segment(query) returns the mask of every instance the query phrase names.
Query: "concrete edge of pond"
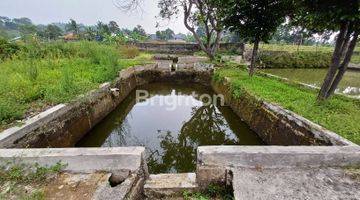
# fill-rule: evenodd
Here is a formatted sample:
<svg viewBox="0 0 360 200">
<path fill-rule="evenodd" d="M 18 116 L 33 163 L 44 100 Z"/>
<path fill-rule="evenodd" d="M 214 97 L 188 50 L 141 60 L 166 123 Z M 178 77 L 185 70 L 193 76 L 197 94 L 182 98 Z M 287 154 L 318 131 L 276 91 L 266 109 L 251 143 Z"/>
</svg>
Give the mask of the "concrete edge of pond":
<svg viewBox="0 0 360 200">
<path fill-rule="evenodd" d="M 200 51 L 200 48 L 198 44 L 194 43 L 181 43 L 167 42 L 163 43 L 159 42 L 141 42 L 137 43 L 133 44 L 138 47 L 140 50 L 145 51 L 151 52 L 166 53 L 170 53 L 174 54 L 178 53 L 183 54 L 192 54 L 198 51 Z M 242 55 L 245 50 L 245 44 L 243 43 L 220 43 L 219 50 L 222 51 L 227 51 L 231 50 L 236 52 Z"/>
<path fill-rule="evenodd" d="M 28 120 L 21 126 L 8 129 L 0 133 L 0 148 L 32 148 L 55 147 L 72 147 L 90 130 L 99 122 L 117 107 L 128 95 L 137 86 L 153 82 L 164 81 L 176 81 L 185 82 L 190 81 L 202 84 L 209 84 L 211 79 L 212 69 L 208 64 L 195 63 L 191 64 L 184 62 L 187 60 L 182 60 L 176 72 L 172 72 L 168 62 L 136 66 L 120 71 L 118 76 L 113 83 L 107 83 L 101 84 L 99 88 L 79 97 L 66 105 L 62 104 L 51 108 Z M 191 56 L 187 58 L 193 59 Z"/>
<path fill-rule="evenodd" d="M 50 116 L 54 115 L 66 106 L 65 104 L 60 104 L 46 110 L 35 116 L 25 121 L 23 125 L 19 126 L 12 127 L 8 129 L 7 129 L 0 133 L 0 146 L 8 141 L 10 142 L 15 140 L 23 136 L 33 128 L 39 123 L 47 123 L 47 121 L 51 118 Z"/>
<path fill-rule="evenodd" d="M 3 166 L 22 164 L 32 166 L 37 163 L 41 166 L 52 166 L 58 163 L 65 164 L 63 171 L 75 173 L 83 173 L 106 172 L 116 173 L 123 172 L 128 174 L 131 173 L 136 172 L 142 168 L 147 169 L 145 161 L 144 163 L 145 155 L 145 147 L 117 147 L 115 148 L 59 148 L 53 149 L 49 148 L 41 149 L 0 149 L 0 165 Z"/>
<path fill-rule="evenodd" d="M 280 106 L 264 101 L 244 91 L 241 97 L 237 98 L 233 97 L 230 86 L 230 78 L 226 78 L 219 82 L 213 80 L 212 85 L 215 92 L 223 94 L 225 97 L 225 101 L 239 117 L 245 121 L 250 127 L 253 130 L 268 144 L 273 145 L 346 145 L 357 146 L 356 144 L 325 128 L 291 111 L 285 109 Z"/>
<path fill-rule="evenodd" d="M 320 168 L 335 167 L 360 166 L 360 146 L 333 146 L 329 147 L 323 146 L 293 146 L 289 147 L 281 146 L 202 146 L 198 148 L 197 155 L 197 168 L 196 172 L 197 176 L 197 183 L 202 187 L 206 187 L 208 184 L 216 182 L 228 182 L 231 178 L 229 172 L 232 168 L 250 168 L 259 170 L 263 169 L 286 168 Z"/>
</svg>

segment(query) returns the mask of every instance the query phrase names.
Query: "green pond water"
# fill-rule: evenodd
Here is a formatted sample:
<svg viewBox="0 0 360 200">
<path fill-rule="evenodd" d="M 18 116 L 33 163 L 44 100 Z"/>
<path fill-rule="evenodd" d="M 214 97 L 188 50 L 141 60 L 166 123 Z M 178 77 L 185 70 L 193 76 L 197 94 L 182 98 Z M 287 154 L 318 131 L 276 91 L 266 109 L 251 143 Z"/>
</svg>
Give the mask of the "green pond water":
<svg viewBox="0 0 360 200">
<path fill-rule="evenodd" d="M 132 92 L 119 106 L 80 141 L 77 145 L 79 147 L 109 147 L 132 146 L 145 146 L 147 150 L 147 162 L 150 173 L 194 172 L 196 167 L 196 150 L 198 146 L 209 145 L 263 145 L 262 140 L 227 106 L 222 106 L 217 103 L 208 103 L 208 98 L 200 98 L 200 94 L 214 95 L 213 91 L 207 87 L 193 84 L 183 85 L 164 83 L 156 83 L 137 88 L 137 90 L 144 90 L 149 92 L 150 96 L 138 102 L 136 100 L 136 91 Z"/>
<path fill-rule="evenodd" d="M 271 74 L 290 79 L 291 80 L 304 83 L 315 86 L 320 87 L 324 79 L 328 69 L 264 69 L 263 71 Z M 354 96 L 360 97 L 360 71 L 348 70 L 345 74 L 336 91 L 337 92 L 349 95 Z"/>
</svg>

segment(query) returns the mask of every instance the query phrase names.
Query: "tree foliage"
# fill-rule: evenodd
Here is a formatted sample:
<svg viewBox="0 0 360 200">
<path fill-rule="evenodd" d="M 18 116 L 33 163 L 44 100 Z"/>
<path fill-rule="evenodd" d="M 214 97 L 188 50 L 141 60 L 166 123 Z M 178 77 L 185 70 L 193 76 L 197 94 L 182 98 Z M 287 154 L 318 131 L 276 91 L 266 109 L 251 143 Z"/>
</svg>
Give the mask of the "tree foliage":
<svg viewBox="0 0 360 200">
<path fill-rule="evenodd" d="M 221 19 L 219 15 L 219 5 L 217 0 L 160 0 L 158 5 L 160 9 L 160 16 L 164 19 L 170 19 L 173 17 L 177 16 L 182 12 L 184 18 L 183 19 L 185 27 L 191 32 L 202 50 L 207 54 L 210 59 L 213 59 L 219 47 L 219 44 L 222 36 L 223 28 L 224 28 Z M 203 40 L 197 31 L 196 31 L 199 26 L 204 26 L 205 35 Z"/>
<path fill-rule="evenodd" d="M 220 1 L 218 2 L 225 5 L 222 10 L 222 15 L 226 26 L 230 31 L 237 32 L 240 36 L 242 38 L 255 44 L 254 45 L 250 68 L 249 74 L 253 75 L 255 67 L 256 58 L 259 42 L 268 42 L 275 31 L 276 31 L 277 27 L 285 21 L 285 17 L 291 12 L 292 8 L 292 2 L 289 0 L 227 0 L 226 3 Z"/>
<path fill-rule="evenodd" d="M 315 32 L 322 33 L 326 31 L 339 31 L 336 42 L 330 66 L 319 93 L 318 100 L 321 101 L 330 97 L 334 92 L 346 71 L 358 39 L 360 28 L 360 21 L 359 0 L 345 0 L 341 1 L 337 0 L 301 0 L 299 3 L 299 8 L 293 18 L 293 23 L 297 23 L 301 24 L 308 29 Z"/>
<path fill-rule="evenodd" d="M 96 26 L 97 30 L 97 34 L 102 36 L 106 36 L 111 34 L 111 31 L 108 25 L 100 21 L 99 21 Z"/>
<path fill-rule="evenodd" d="M 53 24 L 51 24 L 47 26 L 45 30 L 45 34 L 46 34 L 45 36 L 51 40 L 54 40 L 59 39 L 57 38 L 63 34 L 63 31 L 57 26 Z"/>
<path fill-rule="evenodd" d="M 110 21 L 108 26 L 110 31 L 112 34 L 116 34 L 120 32 L 120 29 L 118 25 L 115 21 Z"/>
<path fill-rule="evenodd" d="M 169 40 L 174 39 L 174 35 L 175 35 L 174 31 L 169 28 L 165 29 L 167 30 L 161 31 L 157 31 L 156 33 L 156 37 L 161 40 Z"/>
<path fill-rule="evenodd" d="M 140 25 L 137 25 L 133 30 L 134 33 L 137 34 L 141 35 L 142 36 L 147 36 L 145 29 Z"/>
<path fill-rule="evenodd" d="M 75 20 L 71 19 L 70 18 L 70 22 L 66 25 L 66 31 L 67 31 L 71 32 L 75 34 L 79 34 L 80 30 L 79 26 Z"/>
</svg>

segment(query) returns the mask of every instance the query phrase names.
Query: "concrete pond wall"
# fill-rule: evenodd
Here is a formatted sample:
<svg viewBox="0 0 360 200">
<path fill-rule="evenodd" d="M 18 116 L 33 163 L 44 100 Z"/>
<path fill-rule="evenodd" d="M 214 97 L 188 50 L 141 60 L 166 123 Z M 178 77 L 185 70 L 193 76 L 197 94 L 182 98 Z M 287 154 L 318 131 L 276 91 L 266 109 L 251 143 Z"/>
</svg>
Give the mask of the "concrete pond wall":
<svg viewBox="0 0 360 200">
<path fill-rule="evenodd" d="M 326 129 L 292 112 L 270 103 L 264 102 L 249 94 L 244 94 L 238 99 L 233 97 L 231 90 L 229 81 L 225 79 L 221 82 L 212 82 L 212 78 L 213 70 L 212 65 L 206 64 L 186 62 L 190 59 L 179 58 L 178 69 L 175 73 L 170 70 L 172 64 L 172 60 L 163 60 L 157 63 L 129 68 L 120 72 L 118 77 L 112 84 L 108 83 L 102 84 L 100 88 L 89 93 L 66 105 L 59 105 L 52 108 L 27 121 L 24 126 L 11 128 L 0 133 L 0 148 L 39 148 L 50 147 L 57 148 L 72 147 L 94 127 L 98 123 L 117 107 L 128 95 L 133 90 L 140 85 L 155 82 L 172 82 L 187 83 L 192 82 L 207 85 L 211 84 L 215 92 L 224 95 L 226 103 L 231 107 L 238 116 L 242 119 L 262 138 L 264 142 L 270 145 L 354 145 L 353 143 Z"/>
<path fill-rule="evenodd" d="M 200 51 L 200 48 L 198 44 L 194 43 L 161 43 L 149 42 L 145 42 L 143 43 L 134 43 L 134 45 L 138 47 L 140 50 L 145 51 L 164 53 L 175 53 L 191 54 Z M 238 53 L 242 55 L 245 49 L 245 45 L 242 43 L 220 43 L 220 51 L 233 51 Z"/>
</svg>

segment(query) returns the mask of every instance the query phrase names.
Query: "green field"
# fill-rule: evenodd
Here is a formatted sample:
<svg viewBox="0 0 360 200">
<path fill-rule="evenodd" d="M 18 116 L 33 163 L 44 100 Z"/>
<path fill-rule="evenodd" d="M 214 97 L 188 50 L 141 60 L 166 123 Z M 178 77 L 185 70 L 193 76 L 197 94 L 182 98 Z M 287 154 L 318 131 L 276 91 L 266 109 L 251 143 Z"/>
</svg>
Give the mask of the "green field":
<svg viewBox="0 0 360 200">
<path fill-rule="evenodd" d="M 305 52 L 327 53 L 332 53 L 335 47 L 331 46 L 307 46 L 303 45 L 297 46 L 299 45 L 279 44 L 266 44 L 262 43 L 264 44 L 260 44 L 259 49 L 263 51 L 285 51 L 290 53 Z M 359 46 L 355 48 L 355 52 L 352 58 L 351 63 L 355 63 L 356 64 L 360 63 L 360 48 Z M 247 44 L 246 47 L 248 48 L 252 48 L 252 45 Z"/>
<path fill-rule="evenodd" d="M 10 59 L 0 62 L 0 129 L 4 129 L 7 124 L 33 114 L 55 104 L 67 102 L 78 96 L 98 87 L 102 83 L 113 80 L 121 69 L 146 62 L 150 62 L 151 56 L 148 54 L 140 53 L 133 48 L 82 41 L 67 43 L 62 42 L 46 43 L 34 43 L 22 45 L 20 51 Z"/>
<path fill-rule="evenodd" d="M 225 77 L 229 77 L 231 81 L 231 86 L 234 97 L 240 97 L 244 90 L 249 93 L 269 102 L 275 103 L 304 117 L 333 131 L 355 143 L 360 144 L 360 101 L 336 95 L 326 102 L 320 103 L 316 103 L 317 92 L 313 90 L 298 87 L 294 85 L 290 85 L 275 79 L 256 75 L 251 78 L 245 70 L 239 68 L 227 67 L 216 71 L 215 76 L 215 80 L 221 80 Z"/>
</svg>

